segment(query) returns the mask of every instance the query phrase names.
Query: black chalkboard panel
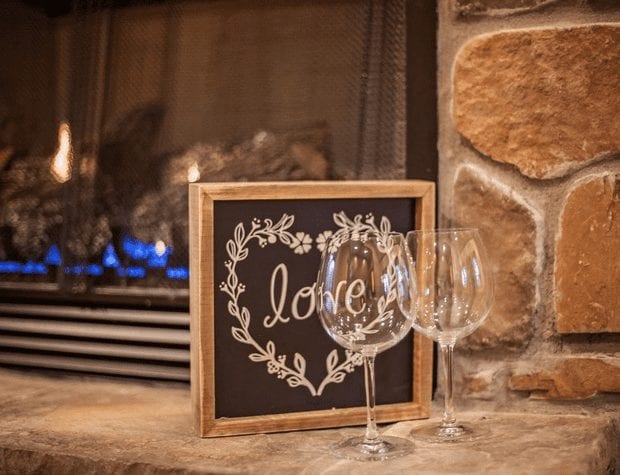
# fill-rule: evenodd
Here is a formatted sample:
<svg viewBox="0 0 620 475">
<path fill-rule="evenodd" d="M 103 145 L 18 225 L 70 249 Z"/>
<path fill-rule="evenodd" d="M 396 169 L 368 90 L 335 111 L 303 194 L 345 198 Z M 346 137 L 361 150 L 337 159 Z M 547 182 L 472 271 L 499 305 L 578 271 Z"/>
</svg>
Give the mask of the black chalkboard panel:
<svg viewBox="0 0 620 475">
<path fill-rule="evenodd" d="M 199 432 L 204 436 L 364 423 L 364 377 L 361 357 L 344 350 L 325 333 L 315 310 L 313 289 L 324 239 L 329 233 L 359 223 L 374 227 L 387 217 L 393 230 L 403 232 L 432 224 L 432 184 L 414 181 L 385 182 L 232 184 L 206 184 L 191 187 L 192 281 L 191 285 L 192 335 L 192 385 Z M 430 382 L 429 343 L 411 333 L 401 342 L 376 358 L 378 416 L 381 420 L 381 407 L 400 409 L 390 416 L 387 409 L 383 420 L 425 416 L 428 404 L 419 397 L 430 392 L 425 385 Z"/>
</svg>

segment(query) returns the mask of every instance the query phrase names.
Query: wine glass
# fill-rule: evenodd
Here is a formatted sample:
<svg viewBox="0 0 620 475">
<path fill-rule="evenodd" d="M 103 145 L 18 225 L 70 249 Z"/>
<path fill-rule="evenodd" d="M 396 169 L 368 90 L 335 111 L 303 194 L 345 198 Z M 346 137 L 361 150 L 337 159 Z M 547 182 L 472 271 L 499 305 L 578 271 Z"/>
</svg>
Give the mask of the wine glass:
<svg viewBox="0 0 620 475">
<path fill-rule="evenodd" d="M 364 362 L 367 411 L 367 425 L 365 435 L 345 440 L 332 447 L 333 454 L 342 458 L 366 461 L 387 459 L 410 453 L 414 447 L 410 440 L 391 436 L 381 437 L 378 432 L 375 417 L 375 383 L 374 362 L 377 354 L 397 344 L 411 328 L 411 319 L 399 307 L 399 295 L 402 301 L 407 301 L 411 293 L 410 279 L 406 279 L 408 266 L 404 235 L 395 233 L 359 233 L 339 232 L 329 240 L 323 252 L 317 282 L 317 307 L 320 319 L 326 331 L 339 345 L 362 355 Z"/>
<path fill-rule="evenodd" d="M 411 276 L 415 275 L 415 284 L 410 287 L 418 292 L 414 299 L 406 293 L 402 299 L 404 311 L 411 316 L 413 328 L 439 343 L 444 383 L 444 409 L 441 424 L 417 428 L 412 435 L 419 439 L 444 442 L 473 440 L 483 435 L 482 431 L 457 423 L 453 400 L 453 349 L 457 340 L 474 332 L 483 322 L 487 316 L 493 301 L 493 283 L 489 261 L 477 229 L 414 230 L 406 234 Z"/>
</svg>

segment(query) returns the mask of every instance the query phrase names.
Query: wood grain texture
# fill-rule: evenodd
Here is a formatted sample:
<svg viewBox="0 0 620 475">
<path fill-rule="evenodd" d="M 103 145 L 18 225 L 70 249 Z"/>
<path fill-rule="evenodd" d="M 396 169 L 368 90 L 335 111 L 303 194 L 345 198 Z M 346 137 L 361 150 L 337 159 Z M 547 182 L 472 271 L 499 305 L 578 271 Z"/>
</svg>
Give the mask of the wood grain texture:
<svg viewBox="0 0 620 475">
<path fill-rule="evenodd" d="M 423 199 L 429 206 L 431 198 L 434 203 L 434 183 L 420 180 L 397 180 L 395 181 L 343 181 L 261 182 L 198 184 L 190 185 L 190 187 L 202 188 L 203 192 L 212 200 L 249 200 L 306 199 L 369 198 L 388 198 L 409 197 L 417 199 Z M 425 219 L 432 218 L 429 212 L 424 212 Z"/>
<path fill-rule="evenodd" d="M 246 417 L 215 418 L 214 303 L 213 220 L 214 202 L 238 200 L 321 199 L 410 198 L 415 201 L 415 228 L 432 229 L 434 225 L 435 203 L 435 185 L 431 182 L 416 180 L 399 181 L 293 182 L 190 184 L 190 263 L 191 365 L 194 426 L 198 434 L 202 437 L 274 432 L 365 424 L 366 418 L 366 407 L 361 407 L 275 414 Z M 402 420 L 429 417 L 430 411 L 432 372 L 432 342 L 416 333 L 414 337 L 412 392 L 411 402 L 381 405 L 376 408 L 377 422 L 392 422 Z"/>
<path fill-rule="evenodd" d="M 194 430 L 199 433 L 203 433 L 199 415 L 202 411 L 203 382 L 201 378 L 200 361 L 201 348 L 199 335 L 201 334 L 200 323 L 202 315 L 199 296 L 200 282 L 200 271 L 201 253 L 199 236 L 202 236 L 201 215 L 202 217 L 201 194 L 199 187 L 189 186 L 189 229 L 190 263 L 190 363 L 191 395 Z"/>
</svg>

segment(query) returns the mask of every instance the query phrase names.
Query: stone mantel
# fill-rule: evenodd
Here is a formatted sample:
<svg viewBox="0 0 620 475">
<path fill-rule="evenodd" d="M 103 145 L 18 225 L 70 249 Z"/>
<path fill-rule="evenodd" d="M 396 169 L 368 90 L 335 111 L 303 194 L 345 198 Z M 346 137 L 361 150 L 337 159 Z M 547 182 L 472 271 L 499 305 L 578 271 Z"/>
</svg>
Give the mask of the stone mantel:
<svg viewBox="0 0 620 475">
<path fill-rule="evenodd" d="M 618 449 L 617 435 L 610 419 L 600 416 L 512 414 L 502 413 L 467 413 L 462 416 L 491 431 L 490 437 L 484 441 L 464 444 L 434 445 L 417 441 L 415 453 L 404 458 L 383 462 L 362 463 L 337 460 L 329 454 L 327 446 L 347 435 L 360 433 L 361 428 L 352 428 L 208 439 L 197 438 L 191 428 L 189 388 L 80 378 L 57 378 L 0 370 L 0 473 L 88 474 L 189 473 L 300 473 L 308 474 L 391 473 L 541 473 L 585 473 L 590 474 L 613 473 Z M 421 422 L 406 421 L 382 428 L 388 434 L 405 436 Z"/>
</svg>

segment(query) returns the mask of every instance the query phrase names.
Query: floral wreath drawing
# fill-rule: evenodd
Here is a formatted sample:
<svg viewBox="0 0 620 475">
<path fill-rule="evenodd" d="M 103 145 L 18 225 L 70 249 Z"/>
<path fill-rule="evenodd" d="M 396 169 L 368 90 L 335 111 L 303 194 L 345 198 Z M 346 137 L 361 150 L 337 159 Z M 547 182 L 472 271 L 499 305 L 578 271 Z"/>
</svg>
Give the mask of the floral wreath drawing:
<svg viewBox="0 0 620 475">
<path fill-rule="evenodd" d="M 224 263 L 228 273 L 226 280 L 220 283 L 219 289 L 229 296 L 227 306 L 229 314 L 234 317 L 239 325 L 231 327 L 232 336 L 236 341 L 251 346 L 255 351 L 247 355 L 251 361 L 266 364 L 267 372 L 287 382 L 290 387 L 306 387 L 312 396 L 320 396 L 328 384 L 342 382 L 348 373 L 352 373 L 356 367 L 363 364 L 362 355 L 345 349 L 345 359 L 340 363 L 337 349 L 332 350 L 326 358 L 326 375 L 317 388 L 306 376 L 306 359 L 299 353 L 294 353 L 292 367 L 287 364 L 287 354 L 277 354 L 276 344 L 270 339 L 264 347 L 254 339 L 249 330 L 251 317 L 249 308 L 240 305 L 239 300 L 246 288 L 245 284 L 241 283 L 237 275 L 237 265 L 248 257 L 249 253 L 247 246 L 253 240 L 257 240 L 260 247 L 279 242 L 289 247 L 297 254 L 306 254 L 311 250 L 313 241 L 309 234 L 301 232 L 293 234 L 289 230 L 294 223 L 295 216 L 284 214 L 276 224 L 270 219 L 253 219 L 248 233 L 242 223 L 237 224 L 234 230 L 234 237 L 226 242 L 226 249 L 229 259 Z M 371 232 L 385 234 L 391 232 L 389 219 L 383 217 L 378 227 L 372 214 L 356 215 L 352 220 L 342 211 L 333 214 L 334 223 L 340 228 L 334 233 L 325 230 L 316 237 L 316 245 L 319 251 L 323 251 L 328 242 L 336 248 L 345 236 L 363 239 L 365 234 Z M 364 328 L 357 331 L 371 333 L 373 328 Z M 382 311 L 377 319 L 384 317 L 387 313 Z M 351 337 L 360 337 L 357 333 Z"/>
</svg>

